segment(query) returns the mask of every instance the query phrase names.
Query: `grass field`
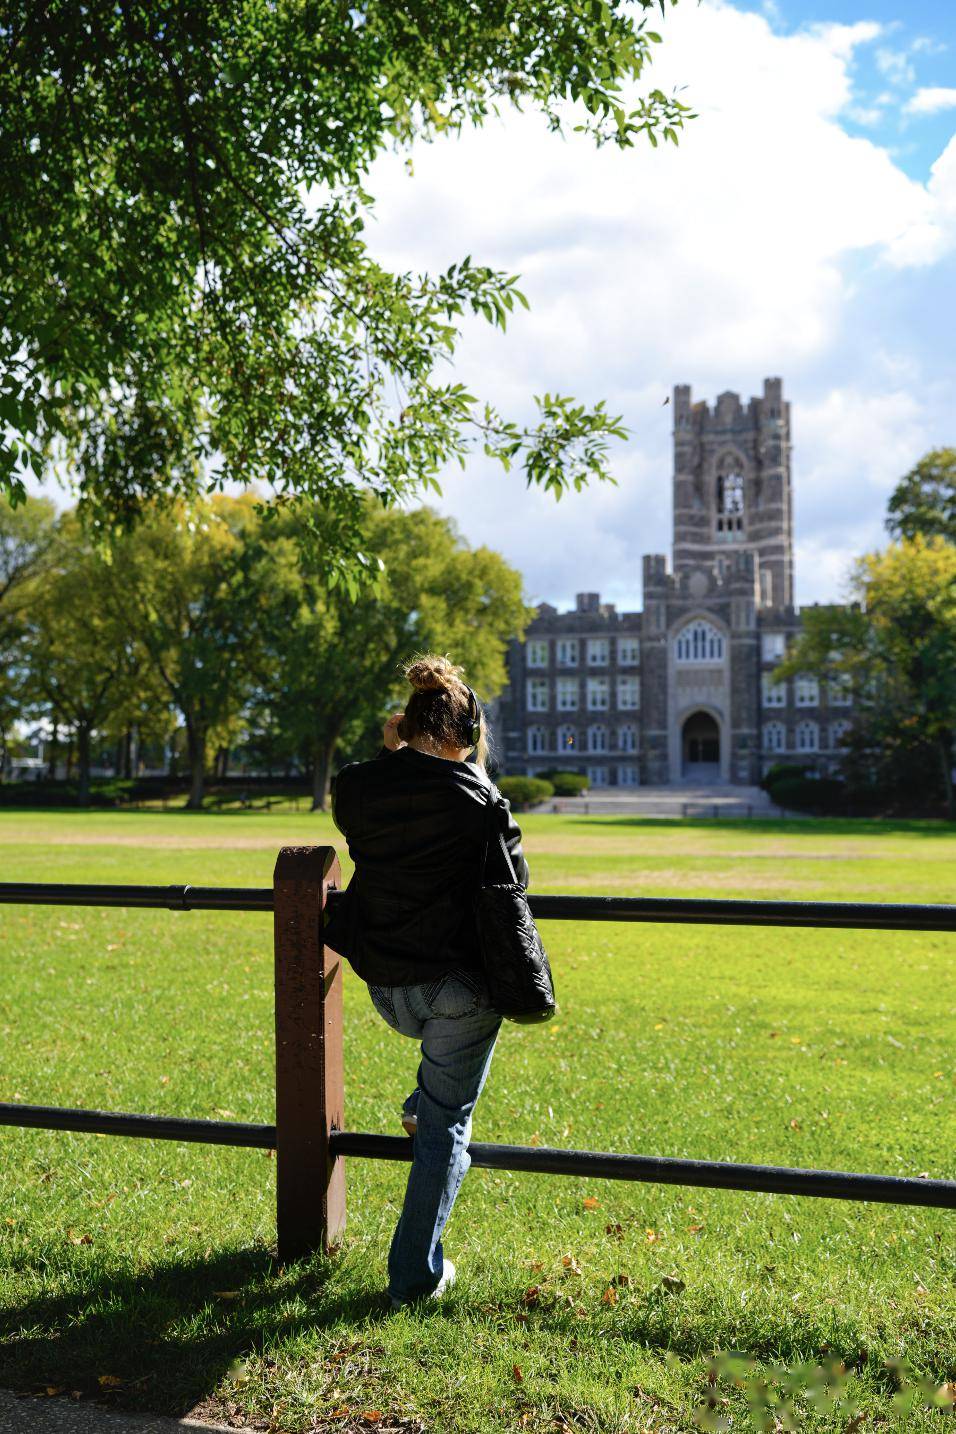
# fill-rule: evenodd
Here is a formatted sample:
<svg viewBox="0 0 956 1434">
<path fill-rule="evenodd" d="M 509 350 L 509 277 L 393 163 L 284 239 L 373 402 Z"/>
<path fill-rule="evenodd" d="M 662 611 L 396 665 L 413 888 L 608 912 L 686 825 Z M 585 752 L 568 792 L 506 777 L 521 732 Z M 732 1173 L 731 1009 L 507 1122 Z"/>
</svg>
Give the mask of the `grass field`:
<svg viewBox="0 0 956 1434">
<path fill-rule="evenodd" d="M 350 1161 L 348 1238 L 337 1259 L 281 1268 L 274 1259 L 274 1162 L 264 1153 L 45 1132 L 0 1130 L 0 1386 L 75 1391 L 130 1407 L 181 1413 L 194 1407 L 276 1431 L 380 1429 L 458 1434 L 503 1430 L 944 1430 L 956 1427 L 952 1408 L 929 1407 L 925 1391 L 956 1380 L 956 1231 L 952 1212 L 476 1171 L 468 1177 L 445 1240 L 460 1276 L 453 1294 L 429 1313 L 386 1313 L 383 1261 L 407 1172 L 400 1166 Z M 563 1009 L 546 1029 L 505 1026 L 474 1128 L 477 1139 L 914 1175 L 956 1176 L 954 935 L 565 925 L 543 926 Z M 273 1119 L 271 918 L 256 915 L 0 907 L 0 1099 L 265 1121 Z M 679 823 L 535 815 L 524 820 L 534 891 L 928 901 L 954 900 L 956 834 L 932 823 Z M 262 815 L 0 813 L 0 879 L 267 885 L 280 844 L 334 840 L 325 817 Z M 397 1106 L 413 1079 L 417 1048 L 386 1030 L 351 974 L 346 981 L 346 1109 L 349 1128 L 397 1133 Z M 732 1350 L 754 1357 L 780 1401 L 791 1384 L 795 1422 L 753 1424 L 738 1367 L 711 1361 Z M 830 1409 L 811 1368 L 844 1364 Z"/>
</svg>

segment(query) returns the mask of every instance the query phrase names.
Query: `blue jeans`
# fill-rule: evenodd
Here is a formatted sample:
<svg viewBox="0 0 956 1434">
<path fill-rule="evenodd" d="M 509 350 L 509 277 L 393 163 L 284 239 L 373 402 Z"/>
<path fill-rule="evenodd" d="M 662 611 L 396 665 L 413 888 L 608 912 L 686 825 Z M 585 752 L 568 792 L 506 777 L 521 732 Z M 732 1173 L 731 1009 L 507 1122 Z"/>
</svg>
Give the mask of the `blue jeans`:
<svg viewBox="0 0 956 1434">
<path fill-rule="evenodd" d="M 412 1162 L 403 1207 L 392 1240 L 388 1259 L 389 1295 L 402 1304 L 434 1291 L 443 1273 L 442 1233 L 471 1160 L 468 1153 L 473 1111 L 488 1072 L 502 1017 L 492 1009 L 481 974 L 457 970 L 426 984 L 401 986 L 369 986 L 371 1000 L 386 1023 L 401 1034 L 421 1041 L 421 1055 L 416 1088 L 404 1102 L 403 1111 L 418 1116 Z"/>
</svg>

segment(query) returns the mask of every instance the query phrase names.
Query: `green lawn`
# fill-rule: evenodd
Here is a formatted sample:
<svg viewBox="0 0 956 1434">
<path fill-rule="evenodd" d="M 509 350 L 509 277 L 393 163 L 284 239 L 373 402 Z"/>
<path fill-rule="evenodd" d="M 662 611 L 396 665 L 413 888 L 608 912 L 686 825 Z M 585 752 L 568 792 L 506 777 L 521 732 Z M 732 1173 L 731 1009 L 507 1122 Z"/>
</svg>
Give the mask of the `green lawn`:
<svg viewBox="0 0 956 1434">
<path fill-rule="evenodd" d="M 274 1162 L 264 1153 L 45 1132 L 0 1130 L 0 1386 L 77 1390 L 133 1408 L 241 1413 L 268 1430 L 691 1430 L 697 1427 L 952 1430 L 952 1411 L 928 1406 L 920 1390 L 956 1380 L 956 1263 L 952 1212 L 474 1171 L 464 1186 L 445 1243 L 460 1272 L 455 1292 L 431 1313 L 387 1314 L 383 1293 L 384 1256 L 407 1170 L 395 1165 L 349 1162 L 349 1237 L 336 1260 L 279 1268 L 274 1257 Z M 476 1139 L 916 1175 L 956 1176 L 954 935 L 552 924 L 544 926 L 563 1009 L 548 1028 L 505 1027 L 475 1125 Z M 0 1099 L 265 1121 L 273 1119 L 271 918 L 258 915 L 0 907 Z M 524 819 L 534 891 L 929 901 L 955 900 L 956 833 L 931 823 L 677 823 L 541 815 Z M 280 844 L 335 840 L 328 819 L 306 815 L 68 814 L 0 813 L 0 879 L 267 885 Z M 397 1106 L 413 1080 L 417 1048 L 386 1030 L 351 974 L 346 981 L 346 1109 L 349 1128 L 397 1133 Z M 708 1369 L 715 1354 L 734 1350 L 791 1372 L 798 1422 L 753 1426 L 742 1387 Z M 814 1399 L 809 1364 L 845 1363 L 834 1410 Z"/>
</svg>

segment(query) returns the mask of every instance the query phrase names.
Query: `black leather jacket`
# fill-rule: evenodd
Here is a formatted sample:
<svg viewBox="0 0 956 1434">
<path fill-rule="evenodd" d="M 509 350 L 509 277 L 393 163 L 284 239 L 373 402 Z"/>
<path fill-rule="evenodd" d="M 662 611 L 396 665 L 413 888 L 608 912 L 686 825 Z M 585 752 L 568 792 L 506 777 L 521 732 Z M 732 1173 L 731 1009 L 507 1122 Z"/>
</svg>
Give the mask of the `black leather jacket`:
<svg viewBox="0 0 956 1434">
<path fill-rule="evenodd" d="M 346 958 L 361 977 L 374 985 L 420 984 L 434 979 L 455 968 L 481 968 L 473 908 L 486 843 L 490 835 L 486 881 L 511 881 L 497 836 L 503 834 L 518 880 L 527 886 L 530 873 L 521 850 L 521 835 L 507 801 L 481 767 L 425 754 L 407 746 L 393 752 L 385 749 L 373 760 L 345 765 L 332 782 L 332 818 L 345 837 L 356 869 L 345 896 L 333 900 L 326 928 L 326 943 Z"/>
</svg>

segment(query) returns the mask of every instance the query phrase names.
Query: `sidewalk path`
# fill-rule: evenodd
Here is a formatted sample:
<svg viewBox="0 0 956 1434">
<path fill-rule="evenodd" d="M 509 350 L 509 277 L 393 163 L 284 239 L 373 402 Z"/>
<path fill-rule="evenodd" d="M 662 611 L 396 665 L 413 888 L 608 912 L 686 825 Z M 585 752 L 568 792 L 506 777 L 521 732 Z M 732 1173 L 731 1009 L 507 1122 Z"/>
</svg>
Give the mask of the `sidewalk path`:
<svg viewBox="0 0 956 1434">
<path fill-rule="evenodd" d="M 128 1414 L 91 1403 L 61 1398 L 20 1398 L 8 1391 L 0 1390 L 0 1434 L 185 1434 L 189 1431 L 220 1431 L 224 1434 L 236 1434 L 235 1430 L 227 1431 L 226 1426 L 205 1424 L 188 1419 L 181 1420 L 165 1416 Z"/>
</svg>

